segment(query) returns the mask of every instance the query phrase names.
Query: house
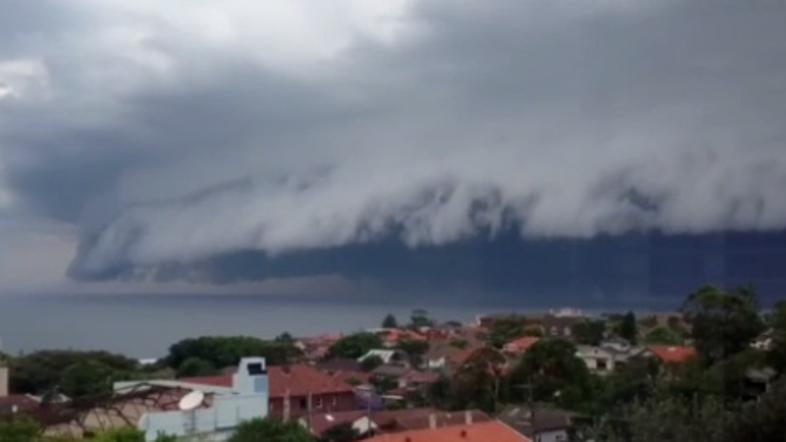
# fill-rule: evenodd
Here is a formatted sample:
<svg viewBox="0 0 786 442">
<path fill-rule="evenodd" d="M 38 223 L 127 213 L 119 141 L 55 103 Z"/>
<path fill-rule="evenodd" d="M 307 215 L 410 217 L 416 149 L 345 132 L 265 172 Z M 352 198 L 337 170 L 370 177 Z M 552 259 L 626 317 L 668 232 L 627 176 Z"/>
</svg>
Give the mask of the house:
<svg viewBox="0 0 786 442">
<path fill-rule="evenodd" d="M 412 341 L 424 342 L 428 339 L 427 336 L 417 332 L 409 330 L 394 328 L 389 328 L 387 329 L 383 329 L 377 332 L 381 339 L 385 348 L 393 348 L 398 346 L 401 342 Z"/>
<path fill-rule="evenodd" d="M 773 329 L 769 329 L 755 338 L 750 344 L 751 348 L 761 351 L 770 351 L 773 346 L 773 337 L 774 333 Z"/>
<path fill-rule="evenodd" d="M 318 363 L 315 366 L 319 371 L 351 386 L 355 386 L 369 383 L 370 378 L 370 373 L 366 372 L 361 369 L 361 364 L 354 359 L 344 359 L 338 358 Z"/>
<path fill-rule="evenodd" d="M 408 365 L 408 356 L 406 352 L 398 349 L 372 349 L 365 354 L 358 358 L 358 362 L 362 362 L 372 357 L 378 357 L 385 364 L 394 364 Z"/>
<path fill-rule="evenodd" d="M 155 410 L 146 409 L 136 422 L 137 428 L 144 432 L 146 441 L 153 441 L 161 434 L 215 441 L 226 440 L 239 423 L 245 420 L 267 416 L 269 412 L 269 377 L 265 359 L 258 357 L 242 358 L 234 374 L 228 375 L 222 385 L 212 384 L 201 384 L 192 380 L 162 380 L 117 382 L 114 387 L 116 393 L 145 393 L 149 388 L 164 387 L 162 394 L 173 394 L 183 400 L 184 396 L 181 392 L 198 393 L 198 396 L 190 396 L 197 402 L 192 402 L 186 413 L 179 402 L 170 402 Z M 123 415 L 126 426 L 131 420 Z"/>
<path fill-rule="evenodd" d="M 356 397 L 353 388 L 340 379 L 322 372 L 312 366 L 301 364 L 268 367 L 268 374 L 270 387 L 269 398 L 269 415 L 283 420 L 296 419 L 310 412 L 352 410 L 358 408 Z M 179 381 L 195 385 L 226 387 L 231 385 L 232 379 L 230 375 L 223 375 L 180 379 Z"/>
<path fill-rule="evenodd" d="M 28 413 L 40 407 L 40 399 L 30 395 L 15 395 L 9 394 L 9 368 L 0 364 L 0 417 L 23 413 Z"/>
<path fill-rule="evenodd" d="M 322 436 L 326 431 L 338 425 L 349 424 L 359 433 L 363 435 L 370 432 L 377 435 L 430 428 L 432 426 L 436 428 L 448 426 L 465 424 L 469 422 L 486 422 L 492 420 L 489 416 L 478 410 L 471 410 L 455 412 L 448 412 L 440 411 L 430 408 L 418 408 L 414 409 L 386 410 L 369 412 L 363 410 L 335 413 L 326 413 L 314 415 L 309 419 L 301 418 L 300 423 L 310 429 L 311 433 L 318 437 Z"/>
<path fill-rule="evenodd" d="M 36 398 L 30 395 L 22 394 L 10 395 L 0 396 L 0 417 L 22 414 L 29 414 L 40 407 L 40 401 Z"/>
<path fill-rule="evenodd" d="M 679 365 L 696 358 L 698 355 L 695 347 L 689 346 L 671 346 L 662 345 L 658 346 L 651 346 L 647 347 L 648 352 L 664 364 L 669 365 Z"/>
<path fill-rule="evenodd" d="M 314 337 L 300 338 L 294 343 L 295 347 L 302 351 L 306 360 L 311 361 L 318 361 L 328 356 L 330 348 L 339 340 L 343 337 L 340 335 L 325 334 Z"/>
<path fill-rule="evenodd" d="M 575 413 L 552 407 L 537 407 L 534 412 L 526 406 L 511 405 L 499 413 L 498 418 L 535 442 L 565 442 L 571 440 L 571 436 L 575 433 L 573 420 Z"/>
<path fill-rule="evenodd" d="M 524 336 L 509 342 L 503 346 L 503 352 L 509 355 L 518 356 L 523 355 L 527 350 L 538 342 L 540 338 L 528 336 Z"/>
<path fill-rule="evenodd" d="M 492 421 L 432 428 L 379 435 L 368 439 L 363 440 L 367 442 L 532 442 L 529 438 L 519 433 L 500 421 L 492 419 Z"/>
<path fill-rule="evenodd" d="M 450 374 L 460 367 L 465 361 L 470 356 L 477 350 L 484 346 L 483 342 L 473 337 L 466 337 L 468 338 L 460 341 L 453 339 L 441 340 L 432 342 L 423 359 L 425 368 Z"/>
<path fill-rule="evenodd" d="M 646 356 L 649 354 L 646 348 L 637 346 L 633 346 L 626 342 L 620 341 L 605 341 L 598 346 L 578 345 L 576 355 L 579 358 L 584 362 L 589 370 L 598 374 L 607 374 L 620 367 L 626 364 L 633 358 L 641 356 Z"/>
<path fill-rule="evenodd" d="M 576 356 L 583 361 L 589 370 L 598 374 L 607 374 L 613 371 L 615 366 L 615 356 L 613 352 L 607 349 L 598 346 L 578 345 L 576 348 Z"/>
</svg>

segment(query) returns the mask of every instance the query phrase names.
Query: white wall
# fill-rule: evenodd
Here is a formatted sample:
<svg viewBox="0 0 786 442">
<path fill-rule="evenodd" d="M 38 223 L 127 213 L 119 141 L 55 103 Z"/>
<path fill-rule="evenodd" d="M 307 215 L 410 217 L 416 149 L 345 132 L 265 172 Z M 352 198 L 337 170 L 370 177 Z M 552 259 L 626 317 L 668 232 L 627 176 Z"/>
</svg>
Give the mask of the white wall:
<svg viewBox="0 0 786 442">
<path fill-rule="evenodd" d="M 9 372 L 8 368 L 4 366 L 0 366 L 0 398 L 8 396 L 9 392 L 9 386 L 8 388 L 9 378 Z"/>
</svg>

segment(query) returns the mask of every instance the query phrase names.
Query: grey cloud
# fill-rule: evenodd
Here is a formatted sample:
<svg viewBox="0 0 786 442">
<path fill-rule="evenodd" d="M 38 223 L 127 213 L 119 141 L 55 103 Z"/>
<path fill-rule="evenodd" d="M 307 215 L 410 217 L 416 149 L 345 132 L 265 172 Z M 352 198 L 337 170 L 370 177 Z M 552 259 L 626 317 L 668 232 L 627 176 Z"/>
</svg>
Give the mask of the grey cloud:
<svg viewBox="0 0 786 442">
<path fill-rule="evenodd" d="M 59 54 L 36 49 L 49 68 L 54 97 L 49 101 L 0 105 L 0 153 L 13 194 L 46 213 L 81 226 L 83 239 L 71 272 L 78 277 L 101 276 L 111 269 L 194 263 L 214 255 L 255 248 L 270 255 L 372 242 L 393 235 L 410 247 L 446 244 L 515 227 L 525 237 L 580 237 L 654 229 L 678 234 L 741 229 L 766 230 L 786 228 L 786 200 L 779 194 L 786 185 L 786 42 L 786 7 L 776 2 L 696 1 L 633 2 L 501 1 L 491 2 L 415 2 L 403 20 L 410 25 L 391 44 L 356 35 L 353 44 L 328 59 L 291 68 L 256 62 L 253 54 L 184 37 L 152 19 L 143 22 L 146 32 L 137 58 L 122 57 L 101 44 L 83 48 L 97 17 L 85 22 L 84 37 L 69 40 L 43 30 L 37 44 L 60 47 Z M 84 79 L 118 78 L 118 84 L 96 84 Z M 250 46 L 263 53 L 270 44 L 262 40 Z M 109 73 L 95 65 L 118 63 Z"/>
</svg>

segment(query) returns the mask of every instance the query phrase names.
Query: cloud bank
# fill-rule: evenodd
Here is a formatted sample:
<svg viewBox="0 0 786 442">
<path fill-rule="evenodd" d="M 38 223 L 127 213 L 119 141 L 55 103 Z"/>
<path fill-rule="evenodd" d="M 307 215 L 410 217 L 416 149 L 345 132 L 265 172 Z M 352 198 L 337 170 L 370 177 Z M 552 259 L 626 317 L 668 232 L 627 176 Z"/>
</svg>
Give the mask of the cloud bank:
<svg viewBox="0 0 786 442">
<path fill-rule="evenodd" d="M 312 2 L 188 2 L 79 0 L 70 3 L 10 1 L 17 15 L 0 19 L 0 209 L 25 211 L 79 227 L 79 252 L 70 267 L 73 277 L 96 278 L 171 264 L 189 264 L 234 251 L 259 250 L 270 256 L 372 242 L 393 236 L 410 247 L 441 245 L 515 229 L 521 237 L 576 238 L 654 230 L 670 233 L 701 233 L 728 230 L 774 230 L 786 227 L 786 59 L 786 7 L 779 2 L 511 0 L 473 2 L 427 1 L 364 2 L 347 0 L 317 7 Z"/>
</svg>

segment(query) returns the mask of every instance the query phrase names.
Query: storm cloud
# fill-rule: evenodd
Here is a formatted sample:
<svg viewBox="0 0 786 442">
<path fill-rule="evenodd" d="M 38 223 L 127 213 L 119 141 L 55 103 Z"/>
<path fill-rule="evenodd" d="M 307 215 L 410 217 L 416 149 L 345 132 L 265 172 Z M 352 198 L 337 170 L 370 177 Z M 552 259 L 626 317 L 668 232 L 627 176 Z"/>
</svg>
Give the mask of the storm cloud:
<svg viewBox="0 0 786 442">
<path fill-rule="evenodd" d="M 246 1 L 204 2 L 109 1 L 37 2 L 5 0 L 9 13 L 0 18 L 0 213 L 23 213 L 78 227 L 80 248 L 70 267 L 72 276 L 88 279 L 201 262 L 215 256 L 250 250 L 273 256 L 394 240 L 410 248 L 446 245 L 479 237 L 492 239 L 512 230 L 521 238 L 580 238 L 654 231 L 670 234 L 700 234 L 733 230 L 775 231 L 786 226 L 786 5 L 776 1 L 657 1 L 503 0 L 468 2 L 434 1 L 361 2 L 348 0 L 317 7 L 311 2 L 266 3 Z"/>
</svg>

